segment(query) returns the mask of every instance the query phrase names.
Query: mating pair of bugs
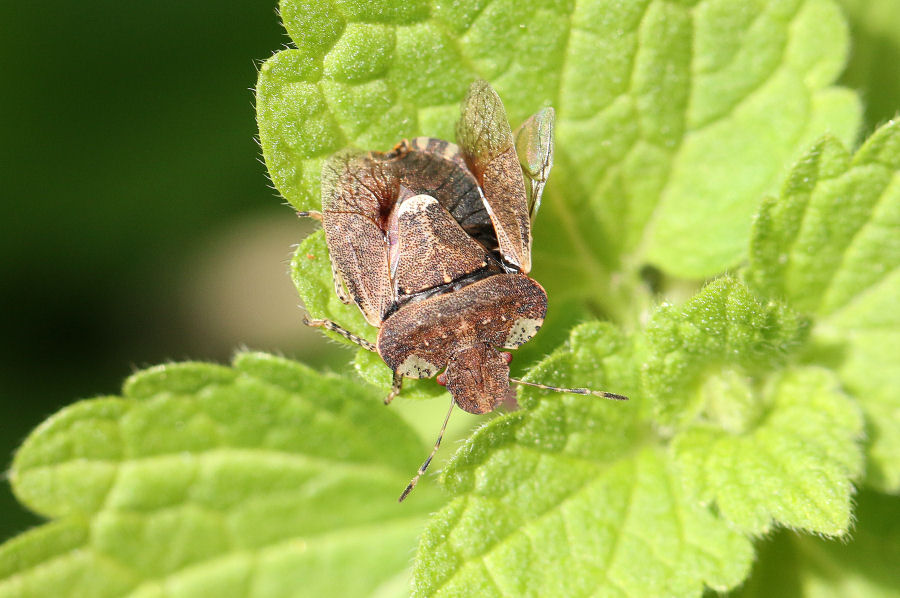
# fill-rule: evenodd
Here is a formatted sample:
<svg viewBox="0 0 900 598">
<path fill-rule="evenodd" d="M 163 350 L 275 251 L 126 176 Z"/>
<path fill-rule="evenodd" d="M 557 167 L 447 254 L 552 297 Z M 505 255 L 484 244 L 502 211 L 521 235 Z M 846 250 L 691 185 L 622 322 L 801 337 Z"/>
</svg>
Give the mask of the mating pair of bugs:
<svg viewBox="0 0 900 598">
<path fill-rule="evenodd" d="M 464 98 L 456 134 L 458 145 L 428 137 L 404 140 L 387 153 L 342 151 L 325 162 L 322 175 L 322 212 L 301 212 L 322 221 L 330 254 L 336 294 L 344 303 L 355 302 L 369 323 L 380 329 L 374 345 L 326 319 L 305 319 L 306 324 L 332 330 L 368 350 L 378 353 L 393 372 L 393 384 L 385 404 L 400 394 L 403 378 L 433 378 L 449 390 L 453 399 L 434 448 L 401 495 L 402 502 L 412 490 L 437 451 L 454 405 L 478 415 L 494 410 L 511 392 L 510 382 L 569 393 L 588 394 L 622 400 L 622 395 L 579 388 L 562 388 L 516 380 L 509 376 L 510 353 L 499 350 L 517 348 L 534 336 L 543 322 L 548 301 L 544 289 L 527 275 L 531 267 L 531 228 L 553 160 L 554 109 L 540 110 L 512 133 L 500 97 L 486 81 L 475 81 Z"/>
</svg>

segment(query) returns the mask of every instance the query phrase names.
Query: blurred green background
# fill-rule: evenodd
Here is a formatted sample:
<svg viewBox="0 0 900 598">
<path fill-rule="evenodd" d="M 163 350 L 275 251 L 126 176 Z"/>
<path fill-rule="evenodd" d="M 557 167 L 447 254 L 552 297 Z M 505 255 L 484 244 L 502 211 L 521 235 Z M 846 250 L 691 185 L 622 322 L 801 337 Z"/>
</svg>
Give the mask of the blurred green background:
<svg viewBox="0 0 900 598">
<path fill-rule="evenodd" d="M 258 62 L 288 42 L 271 2 L 242 0 L 227 2 L 158 0 L 146 2 L 48 0 L 40 3 L 3 3 L 0 8 L 2 77 L 2 230 L 0 248 L 0 468 L 7 469 L 13 452 L 28 432 L 57 409 L 80 398 L 115 392 L 134 369 L 168 360 L 199 359 L 226 360 L 240 346 L 277 351 L 309 361 L 348 356 L 306 332 L 287 268 L 292 246 L 308 231 L 270 190 L 254 137 L 256 130 L 252 91 Z M 0 542 L 38 521 L 18 507 L 5 483 L 0 488 Z M 310 355 L 305 339 L 316 339 Z"/>
<path fill-rule="evenodd" d="M 122 379 L 138 368 L 169 360 L 198 359 L 227 360 L 236 347 L 249 346 L 335 367 L 350 356 L 301 326 L 298 300 L 287 273 L 291 249 L 311 228 L 296 220 L 269 187 L 256 142 L 252 91 L 258 62 L 287 43 L 271 2 L 119 2 L 96 0 L 78 3 L 47 0 L 41 3 L 3 3 L 0 12 L 4 33 L 0 42 L 3 88 L 0 98 L 3 218 L 0 251 L 0 449 L 3 470 L 25 435 L 55 410 L 78 399 L 119 391 Z M 850 17 L 855 48 L 843 82 L 861 91 L 867 104 L 866 133 L 895 114 L 900 96 L 900 0 L 842 0 Z M 37 518 L 22 511 L 5 485 L 0 488 L 0 542 L 37 522 Z"/>
</svg>

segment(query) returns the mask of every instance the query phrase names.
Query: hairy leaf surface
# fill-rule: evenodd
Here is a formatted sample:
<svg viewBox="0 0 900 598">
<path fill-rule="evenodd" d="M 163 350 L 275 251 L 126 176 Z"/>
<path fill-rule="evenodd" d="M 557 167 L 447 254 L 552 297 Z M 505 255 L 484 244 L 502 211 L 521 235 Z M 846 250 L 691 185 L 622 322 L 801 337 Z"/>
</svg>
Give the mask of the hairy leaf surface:
<svg viewBox="0 0 900 598">
<path fill-rule="evenodd" d="M 850 529 L 853 486 L 851 481 L 862 473 L 863 459 L 859 443 L 863 428 L 862 417 L 853 401 L 841 393 L 836 379 L 829 371 L 809 368 L 788 370 L 769 383 L 759 397 L 751 397 L 749 401 L 756 409 L 744 411 L 744 421 L 726 428 L 714 417 L 726 411 L 731 395 L 743 396 L 757 394 L 742 380 L 710 385 L 708 391 L 718 410 L 710 413 L 709 419 L 694 424 L 675 437 L 673 447 L 683 478 L 706 503 L 715 503 L 718 513 L 739 529 L 756 534 L 768 532 L 773 523 L 829 535 L 843 535 Z"/>
<path fill-rule="evenodd" d="M 608 325 L 594 324 L 576 328 L 568 348 L 557 351 L 528 375 L 531 379 L 560 384 L 585 384 L 597 388 L 612 387 L 632 395 L 631 403 L 621 404 L 583 396 L 553 396 L 530 389 L 520 394 L 525 410 L 491 421 L 469 440 L 444 473 L 445 484 L 457 497 L 431 520 L 420 544 L 416 565 L 414 596 L 534 596 L 551 595 L 584 596 L 598 593 L 625 596 L 668 595 L 699 595 L 704 585 L 723 590 L 739 582 L 748 570 L 752 553 L 749 541 L 719 520 L 687 494 L 666 451 L 654 441 L 642 417 L 634 369 L 621 367 L 632 360 L 630 343 Z"/>
<path fill-rule="evenodd" d="M 0 596 L 137 596 L 141 597 L 370 595 L 382 583 L 395 590 L 408 565 L 409 551 L 437 497 L 433 488 L 421 487 L 415 501 L 398 510 L 396 499 L 426 449 L 415 433 L 368 391 L 337 376 L 318 374 L 302 365 L 265 354 L 239 354 L 232 368 L 199 363 L 165 365 L 136 374 L 126 383 L 122 396 L 81 401 L 54 415 L 31 435 L 17 454 L 11 472 L 12 488 L 25 506 L 55 520 L 0 546 Z M 351 567 L 354 575 L 335 575 L 335 571 Z"/>
<path fill-rule="evenodd" d="M 546 210 L 536 231 L 536 273 L 552 278 L 558 263 L 583 258 L 606 275 L 622 258 L 627 266 L 650 261 L 672 275 L 706 277 L 736 263 L 745 252 L 750 220 L 760 195 L 774 188 L 789 163 L 809 143 L 828 130 L 845 142 L 854 139 L 861 111 L 854 93 L 831 85 L 845 62 L 848 41 L 845 21 L 832 0 L 706 0 L 684 3 L 648 0 L 627 3 L 587 0 L 548 3 L 541 0 L 377 3 L 350 1 L 317 3 L 283 0 L 280 13 L 297 48 L 281 51 L 262 65 L 257 90 L 258 121 L 264 156 L 276 188 L 299 210 L 318 207 L 320 166 L 331 153 L 348 146 L 385 151 L 404 137 L 427 135 L 452 140 L 459 102 L 472 79 L 483 77 L 498 89 L 514 127 L 540 108 L 551 105 L 557 110 L 557 155 Z M 584 239 L 542 248 L 541 235 L 558 243 L 567 236 Z"/>
<path fill-rule="evenodd" d="M 869 492 L 861 492 L 857 500 L 857 521 L 849 538 L 841 542 L 806 536 L 801 536 L 785 531 L 761 543 L 759 550 L 759 560 L 755 563 L 753 573 L 747 583 L 732 595 L 742 598 L 843 598 L 849 596 L 872 598 L 897 598 L 900 594 L 900 572 L 896 565 L 900 556 L 900 498 Z"/>
<path fill-rule="evenodd" d="M 766 200 L 754 227 L 748 280 L 765 295 L 785 299 L 798 308 L 816 316 L 810 358 L 836 368 L 846 388 L 855 394 L 867 417 L 869 436 L 867 480 L 877 488 L 900 491 L 900 311 L 897 307 L 900 296 L 900 122 L 891 122 L 882 127 L 852 156 L 833 138 L 825 138 L 794 168 L 779 197 Z"/>
</svg>

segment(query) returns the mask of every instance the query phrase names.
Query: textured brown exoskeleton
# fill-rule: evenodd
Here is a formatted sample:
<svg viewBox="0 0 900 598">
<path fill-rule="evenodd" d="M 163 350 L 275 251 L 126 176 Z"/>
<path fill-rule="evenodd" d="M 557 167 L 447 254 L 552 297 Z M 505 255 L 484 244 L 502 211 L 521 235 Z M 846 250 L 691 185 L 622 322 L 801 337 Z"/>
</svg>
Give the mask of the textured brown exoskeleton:
<svg viewBox="0 0 900 598">
<path fill-rule="evenodd" d="M 539 207 L 543 188 L 552 165 L 554 111 L 549 107 L 530 117 L 513 135 L 499 96 L 485 81 L 475 81 L 466 96 L 457 130 L 458 146 L 443 140 L 423 137 L 402 141 L 389 153 L 341 151 L 326 162 L 322 173 L 323 211 L 302 213 L 322 220 L 331 259 L 336 293 L 344 303 L 355 301 L 369 323 L 380 329 L 375 346 L 328 320 L 307 320 L 307 324 L 329 329 L 380 355 L 395 374 L 387 404 L 400 392 L 403 378 L 425 378 L 437 376 L 453 398 L 435 447 L 399 499 L 407 497 L 435 454 L 454 405 L 474 414 L 492 412 L 510 393 L 510 382 L 566 392 L 624 399 L 621 395 L 579 388 L 563 389 L 509 378 L 510 353 L 499 350 L 517 348 L 534 336 L 543 322 L 548 301 L 544 289 L 527 275 L 531 267 L 531 222 Z"/>
</svg>

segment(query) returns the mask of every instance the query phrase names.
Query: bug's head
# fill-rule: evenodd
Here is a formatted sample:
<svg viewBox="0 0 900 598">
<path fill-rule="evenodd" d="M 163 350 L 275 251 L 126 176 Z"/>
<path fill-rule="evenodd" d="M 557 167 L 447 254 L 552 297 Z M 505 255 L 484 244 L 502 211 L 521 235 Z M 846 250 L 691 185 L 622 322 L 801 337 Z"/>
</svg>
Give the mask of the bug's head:
<svg viewBox="0 0 900 598">
<path fill-rule="evenodd" d="M 438 382 L 446 386 L 458 406 L 469 413 L 480 414 L 492 411 L 500 404 L 510 391 L 509 371 L 510 353 L 501 352 L 485 343 L 465 348 L 454 353 L 447 365 L 446 370 L 438 378 Z"/>
</svg>

